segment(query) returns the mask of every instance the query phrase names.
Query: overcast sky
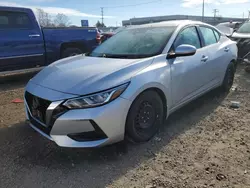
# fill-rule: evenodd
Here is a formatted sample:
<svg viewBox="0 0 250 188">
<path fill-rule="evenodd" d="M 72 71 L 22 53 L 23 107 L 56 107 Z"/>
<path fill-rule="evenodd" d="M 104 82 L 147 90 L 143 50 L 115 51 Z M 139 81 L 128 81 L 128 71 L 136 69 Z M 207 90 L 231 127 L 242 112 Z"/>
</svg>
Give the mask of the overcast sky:
<svg viewBox="0 0 250 188">
<path fill-rule="evenodd" d="M 101 11 L 100 7 L 104 7 L 104 23 L 109 26 L 121 25 L 122 20 L 123 20 L 135 17 L 158 16 L 176 14 L 201 15 L 201 7 L 202 0 L 128 0 L 124 1 L 114 0 L 7 0 L 1 0 L 0 5 L 9 6 L 17 6 L 28 7 L 33 9 L 37 8 L 41 8 L 53 16 L 58 13 L 63 13 L 67 15 L 70 19 L 72 24 L 76 25 L 80 25 L 80 20 L 85 19 L 89 20 L 91 27 L 100 19 Z M 248 10 L 250 10 L 250 0 L 205 0 L 205 16 L 213 16 L 213 9 L 220 9 L 218 14 L 224 17 L 243 17 L 243 12 L 246 18 L 248 15 Z M 117 7 L 119 6 L 126 6 L 124 7 Z"/>
</svg>

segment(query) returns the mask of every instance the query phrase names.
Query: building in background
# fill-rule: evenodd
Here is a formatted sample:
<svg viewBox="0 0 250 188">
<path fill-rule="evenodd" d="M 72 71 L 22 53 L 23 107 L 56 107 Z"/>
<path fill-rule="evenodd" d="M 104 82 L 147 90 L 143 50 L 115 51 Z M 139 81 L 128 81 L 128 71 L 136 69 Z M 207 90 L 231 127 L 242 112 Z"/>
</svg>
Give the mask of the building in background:
<svg viewBox="0 0 250 188">
<path fill-rule="evenodd" d="M 122 25 L 124 26 L 131 25 L 139 25 L 148 23 L 152 23 L 164 21 L 177 20 L 188 20 L 201 21 L 203 17 L 199 16 L 181 15 L 170 15 L 168 16 L 160 16 L 150 17 L 134 18 L 130 18 L 132 19 L 122 21 Z M 216 25 L 220 23 L 233 21 L 242 22 L 246 21 L 246 19 L 240 18 L 219 17 L 218 17 L 204 17 L 204 22 L 212 25 Z"/>
</svg>

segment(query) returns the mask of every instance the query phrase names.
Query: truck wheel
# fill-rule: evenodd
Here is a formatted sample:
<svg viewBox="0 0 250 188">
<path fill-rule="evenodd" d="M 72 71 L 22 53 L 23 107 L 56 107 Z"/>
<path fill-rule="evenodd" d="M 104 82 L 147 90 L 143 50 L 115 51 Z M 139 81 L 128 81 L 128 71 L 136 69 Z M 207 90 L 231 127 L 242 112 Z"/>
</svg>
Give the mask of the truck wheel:
<svg viewBox="0 0 250 188">
<path fill-rule="evenodd" d="M 140 94 L 132 104 L 127 117 L 126 125 L 125 130 L 126 128 L 126 138 L 130 141 L 138 143 L 143 142 L 145 142 L 149 140 L 158 132 L 160 128 L 163 123 L 164 111 L 163 107 L 163 103 L 159 95 L 154 91 L 149 91 L 143 92 L 141 95 Z"/>
<path fill-rule="evenodd" d="M 64 58 L 77 55 L 80 54 L 84 53 L 78 48 L 68 48 L 64 50 L 63 51 L 61 57 Z"/>
</svg>

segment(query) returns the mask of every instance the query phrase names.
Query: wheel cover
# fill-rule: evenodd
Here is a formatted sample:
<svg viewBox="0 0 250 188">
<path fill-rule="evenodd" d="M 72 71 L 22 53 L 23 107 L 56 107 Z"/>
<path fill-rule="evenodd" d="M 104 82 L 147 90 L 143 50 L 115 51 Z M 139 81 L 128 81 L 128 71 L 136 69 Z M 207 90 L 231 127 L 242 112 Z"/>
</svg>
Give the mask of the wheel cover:
<svg viewBox="0 0 250 188">
<path fill-rule="evenodd" d="M 148 102 L 149 101 L 145 101 L 140 104 L 140 105 L 137 113 L 135 119 L 135 127 L 137 131 L 138 132 L 142 133 L 146 131 L 147 131 L 153 127 L 159 115 L 157 114 L 156 110 L 153 105 Z"/>
</svg>

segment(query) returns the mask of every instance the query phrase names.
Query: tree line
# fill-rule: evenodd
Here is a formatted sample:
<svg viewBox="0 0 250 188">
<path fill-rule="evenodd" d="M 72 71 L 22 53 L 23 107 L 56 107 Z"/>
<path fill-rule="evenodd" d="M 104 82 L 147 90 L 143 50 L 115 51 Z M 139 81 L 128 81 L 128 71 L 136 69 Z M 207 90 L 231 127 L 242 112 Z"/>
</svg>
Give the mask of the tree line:
<svg viewBox="0 0 250 188">
<path fill-rule="evenodd" d="M 71 23 L 69 18 L 65 14 L 59 13 L 54 17 L 54 18 L 42 9 L 37 9 L 36 13 L 37 19 L 39 23 L 42 27 L 69 27 Z"/>
<path fill-rule="evenodd" d="M 36 14 L 37 19 L 39 23 L 42 27 L 78 27 L 71 24 L 69 17 L 64 14 L 60 13 L 57 14 L 54 18 L 42 9 L 37 9 Z M 105 24 L 102 23 L 98 20 L 96 24 L 94 25 L 98 28 L 102 28 L 106 27 Z"/>
</svg>

